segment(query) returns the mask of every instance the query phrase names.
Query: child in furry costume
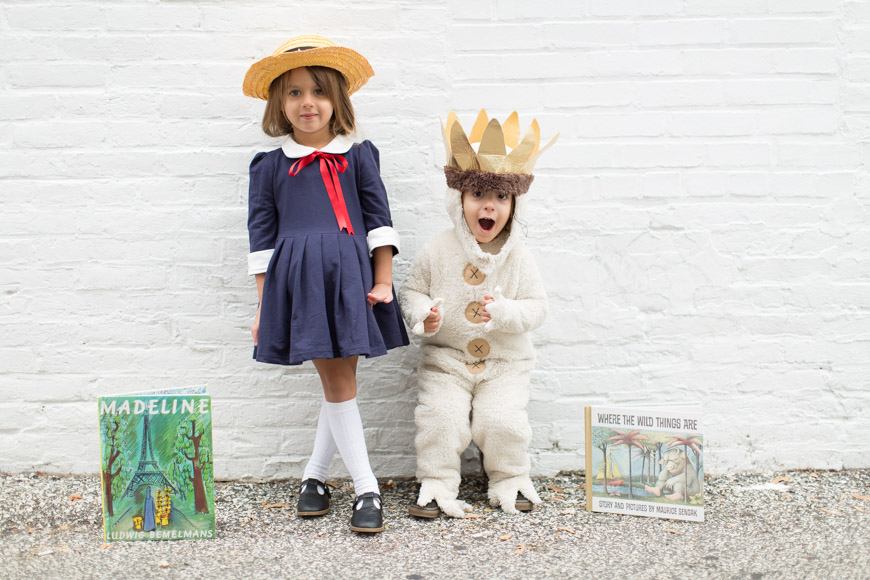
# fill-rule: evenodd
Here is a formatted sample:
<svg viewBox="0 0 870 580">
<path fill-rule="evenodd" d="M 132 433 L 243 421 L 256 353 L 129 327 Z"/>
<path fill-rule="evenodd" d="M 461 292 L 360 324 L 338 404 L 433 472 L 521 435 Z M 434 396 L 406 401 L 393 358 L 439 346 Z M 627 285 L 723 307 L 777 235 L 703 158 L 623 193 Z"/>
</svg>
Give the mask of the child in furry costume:
<svg viewBox="0 0 870 580">
<path fill-rule="evenodd" d="M 530 510 L 541 501 L 530 480 L 528 448 L 532 434 L 526 410 L 529 397 L 528 385 L 535 354 L 528 332 L 543 324 L 547 311 L 547 297 L 531 252 L 523 245 L 513 224 L 524 214 L 526 192 L 533 178 L 530 173 L 490 171 L 464 167 L 450 152 L 469 144 L 454 117 L 449 117 L 445 136 L 448 152 L 446 207 L 454 226 L 432 239 L 416 257 L 399 294 L 402 312 L 412 332 L 422 337 L 418 403 L 415 412 L 416 425 L 417 477 L 421 484 L 419 498 L 408 510 L 417 517 L 464 516 L 471 506 L 458 499 L 461 455 L 473 439 L 480 449 L 489 482 L 488 496 L 491 504 L 511 513 Z M 478 153 L 483 158 L 492 125 L 502 133 L 496 120 L 489 122 Z M 528 155 L 522 167 L 532 168 Z"/>
</svg>

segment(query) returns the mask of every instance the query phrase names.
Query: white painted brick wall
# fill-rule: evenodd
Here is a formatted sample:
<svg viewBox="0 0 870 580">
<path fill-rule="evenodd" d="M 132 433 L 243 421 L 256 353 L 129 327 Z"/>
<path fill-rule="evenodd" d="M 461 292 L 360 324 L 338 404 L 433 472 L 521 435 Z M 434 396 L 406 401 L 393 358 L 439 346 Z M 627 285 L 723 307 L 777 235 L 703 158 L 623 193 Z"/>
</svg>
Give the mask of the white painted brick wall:
<svg viewBox="0 0 870 580">
<path fill-rule="evenodd" d="M 869 466 L 870 414 L 870 155 L 870 3 L 851 0 L 628 0 L 340 1 L 308 3 L 304 11 L 284 2 L 160 0 L 4 0 L 0 5 L 0 444 L 0 471 L 97 472 L 96 395 L 206 382 L 215 399 L 216 474 L 220 477 L 299 477 L 310 448 L 321 388 L 311 366 L 287 369 L 253 364 L 248 330 L 256 301 L 253 280 L 245 275 L 247 167 L 254 152 L 276 146 L 258 130 L 263 104 L 240 94 L 246 68 L 291 35 L 315 30 L 358 49 L 370 59 L 378 75 L 354 98 L 364 134 L 379 146 L 403 251 L 394 264 L 397 284 L 423 242 L 446 225 L 438 118 L 453 107 L 468 124 L 482 105 L 501 118 L 518 108 L 525 123 L 537 115 L 545 137 L 561 130 L 561 140 L 539 163 L 527 233 L 551 294 L 551 316 L 534 337 L 540 355 L 532 384 L 533 468 L 538 475 L 583 467 L 583 405 L 689 399 L 705 404 L 708 471 Z M 416 345 L 360 365 L 361 407 L 374 466 L 380 476 L 412 476 Z"/>
</svg>

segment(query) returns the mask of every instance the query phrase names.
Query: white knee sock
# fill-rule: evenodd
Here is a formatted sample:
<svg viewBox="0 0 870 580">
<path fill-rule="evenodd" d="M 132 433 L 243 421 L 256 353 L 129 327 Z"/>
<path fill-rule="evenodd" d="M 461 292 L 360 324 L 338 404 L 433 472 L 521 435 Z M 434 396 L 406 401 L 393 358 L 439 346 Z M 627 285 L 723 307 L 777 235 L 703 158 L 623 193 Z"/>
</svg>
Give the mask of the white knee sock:
<svg viewBox="0 0 870 580">
<path fill-rule="evenodd" d="M 370 467 L 364 435 L 362 422 L 358 407 L 356 398 L 350 400 L 336 403 L 324 402 L 324 405 L 333 437 L 344 463 L 353 479 L 356 495 L 360 495 L 368 492 L 379 492 L 378 483 Z"/>
<path fill-rule="evenodd" d="M 305 468 L 302 481 L 313 478 L 325 483 L 327 478 L 328 470 L 330 466 L 337 447 L 334 440 L 327 415 L 326 408 L 327 402 L 324 398 L 322 402 L 311 458 Z"/>
</svg>

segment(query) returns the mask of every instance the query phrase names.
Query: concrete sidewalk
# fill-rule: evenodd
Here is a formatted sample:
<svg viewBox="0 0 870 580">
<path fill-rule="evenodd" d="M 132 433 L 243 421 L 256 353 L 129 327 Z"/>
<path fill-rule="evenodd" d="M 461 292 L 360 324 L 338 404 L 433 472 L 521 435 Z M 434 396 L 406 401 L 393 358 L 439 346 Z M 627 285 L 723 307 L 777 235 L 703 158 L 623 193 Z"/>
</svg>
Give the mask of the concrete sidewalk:
<svg viewBox="0 0 870 580">
<path fill-rule="evenodd" d="M 216 486 L 218 539 L 175 542 L 142 542 L 103 544 L 98 477 L 88 476 L 0 475 L 0 578 L 362 578 L 569 578 L 593 576 L 610 579 L 769 578 L 870 579 L 870 469 L 834 472 L 798 472 L 728 475 L 707 478 L 705 485 L 707 521 L 703 524 L 585 512 L 581 475 L 574 473 L 535 481 L 545 503 L 532 513 L 512 516 L 485 507 L 485 483 L 476 479 L 464 484 L 460 495 L 477 506 L 469 519 L 422 521 L 407 517 L 407 505 L 415 493 L 413 481 L 382 482 L 388 530 L 381 534 L 363 537 L 348 530 L 352 492 L 344 487 L 333 494 L 333 512 L 322 518 L 299 520 L 293 511 L 298 480 L 265 483 L 221 482 Z"/>
</svg>

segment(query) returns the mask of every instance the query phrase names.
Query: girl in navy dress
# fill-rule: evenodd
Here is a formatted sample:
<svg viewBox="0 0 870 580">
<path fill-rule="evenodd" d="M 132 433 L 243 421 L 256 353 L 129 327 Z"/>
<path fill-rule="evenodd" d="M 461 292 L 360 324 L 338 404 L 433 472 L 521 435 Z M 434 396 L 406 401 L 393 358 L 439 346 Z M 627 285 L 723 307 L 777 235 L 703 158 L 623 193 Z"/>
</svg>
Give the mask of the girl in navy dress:
<svg viewBox="0 0 870 580">
<path fill-rule="evenodd" d="M 250 239 L 249 274 L 255 275 L 260 303 L 252 327 L 256 361 L 293 366 L 311 359 L 320 377 L 324 394 L 312 455 L 306 467 L 296 512 L 301 516 L 320 516 L 329 512 L 329 491 L 325 483 L 328 468 L 337 448 L 353 479 L 356 495 L 350 529 L 359 532 L 379 532 L 384 529 L 378 483 L 370 467 L 357 400 L 356 368 L 359 355 L 374 357 L 409 343 L 392 285 L 392 259 L 399 249 L 398 235 L 392 227 L 387 195 L 379 173 L 379 152 L 371 142 L 354 143 L 354 113 L 349 97 L 374 74 L 368 62 L 359 54 L 317 35 L 295 37 L 249 69 L 244 82 L 244 94 L 267 100 L 262 129 L 270 136 L 287 136 L 281 148 L 254 156 L 250 169 L 248 230 Z"/>
</svg>

